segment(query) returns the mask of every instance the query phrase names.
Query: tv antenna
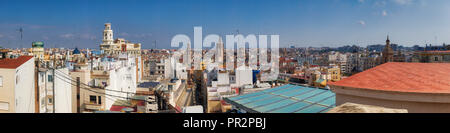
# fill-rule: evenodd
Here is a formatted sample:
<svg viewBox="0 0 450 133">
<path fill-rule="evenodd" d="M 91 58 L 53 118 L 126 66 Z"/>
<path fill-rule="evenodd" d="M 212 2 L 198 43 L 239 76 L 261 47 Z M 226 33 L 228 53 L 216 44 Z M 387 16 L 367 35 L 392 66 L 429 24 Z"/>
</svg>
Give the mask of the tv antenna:
<svg viewBox="0 0 450 133">
<path fill-rule="evenodd" d="M 20 32 L 20 38 L 21 40 L 19 46 L 20 44 L 20 48 L 22 48 L 23 36 L 23 29 L 21 26 L 20 28 L 16 30 L 19 32 Z"/>
</svg>

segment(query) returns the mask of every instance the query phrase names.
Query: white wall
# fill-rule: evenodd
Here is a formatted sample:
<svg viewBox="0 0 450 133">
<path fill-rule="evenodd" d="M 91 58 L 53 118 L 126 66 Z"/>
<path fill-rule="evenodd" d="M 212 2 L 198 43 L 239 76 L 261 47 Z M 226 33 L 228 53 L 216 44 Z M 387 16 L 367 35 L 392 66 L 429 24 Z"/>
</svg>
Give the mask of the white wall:
<svg viewBox="0 0 450 133">
<path fill-rule="evenodd" d="M 69 79 L 62 78 L 66 81 L 61 80 L 62 76 L 61 78 L 55 78 L 55 100 L 54 98 L 55 106 L 55 112 L 58 113 L 72 113 L 72 107 L 71 102 L 72 104 L 71 98 L 72 100 L 72 93 L 70 81 L 71 82 Z M 60 69 L 57 69 L 57 77 L 59 77 L 61 75 L 68 75 L 65 77 L 69 78 L 69 72 L 68 68 L 64 68 Z"/>
<path fill-rule="evenodd" d="M 218 79 L 218 85 L 229 85 L 229 74 L 228 72 L 224 73 L 218 72 L 217 81 Z"/>
<path fill-rule="evenodd" d="M 138 58 L 138 62 L 136 63 L 138 67 L 138 77 L 137 81 L 140 82 L 142 81 L 143 75 L 142 76 L 143 67 L 142 69 L 143 63 L 141 58 L 143 57 L 139 56 L 136 58 Z"/>
<path fill-rule="evenodd" d="M 242 66 L 242 67 L 237 68 L 236 71 L 236 85 L 239 87 L 244 85 L 253 84 L 253 73 L 251 68 Z"/>
<path fill-rule="evenodd" d="M 34 62 L 34 58 L 32 58 L 20 66 L 16 69 L 16 76 L 15 83 L 17 83 L 15 86 L 15 99 L 16 103 L 15 108 L 16 113 L 34 113 L 35 111 L 35 81 L 34 77 L 35 79 L 34 73 L 35 75 Z"/>
<path fill-rule="evenodd" d="M 125 62 L 124 63 L 122 63 L 127 65 L 123 65 L 119 68 L 112 70 L 108 71 L 110 72 L 110 84 L 104 89 L 108 89 L 104 92 L 106 92 L 106 96 L 105 105 L 106 109 L 110 110 L 108 109 L 114 104 L 115 100 L 119 99 L 126 100 L 127 94 L 127 93 L 116 92 L 118 91 L 134 93 L 136 93 L 136 66 L 132 65 L 135 60 L 134 58 L 129 58 L 129 60 L 125 60 L 116 62 L 111 62 L 113 63 L 117 63 L 122 64 L 121 62 Z M 111 95 L 123 97 L 123 98 L 108 96 L 107 95 Z M 133 95 L 131 94 L 127 96 L 131 97 Z M 109 90 L 116 90 L 114 91 L 107 91 Z"/>
<path fill-rule="evenodd" d="M 40 110 L 39 108 L 40 113 L 46 113 L 47 111 L 46 95 L 47 95 L 46 91 L 47 71 L 43 71 L 41 72 L 38 73 L 39 82 L 38 80 L 39 92 L 39 102 Z"/>
</svg>

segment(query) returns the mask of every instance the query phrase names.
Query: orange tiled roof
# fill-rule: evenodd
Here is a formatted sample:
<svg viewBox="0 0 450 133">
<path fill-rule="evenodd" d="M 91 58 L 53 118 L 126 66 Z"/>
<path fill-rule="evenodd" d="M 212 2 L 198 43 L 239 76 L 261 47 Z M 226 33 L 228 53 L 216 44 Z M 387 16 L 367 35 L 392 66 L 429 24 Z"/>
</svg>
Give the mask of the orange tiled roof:
<svg viewBox="0 0 450 133">
<path fill-rule="evenodd" d="M 7 59 L 0 59 L 0 68 L 3 68 L 14 69 L 20 66 L 24 63 L 26 62 L 32 58 L 34 57 L 32 56 L 21 56 L 15 59 L 5 58 Z"/>
<path fill-rule="evenodd" d="M 376 90 L 389 91 L 407 92 L 422 93 L 450 93 L 450 63 L 408 63 L 390 62 L 357 74 L 350 77 L 334 83 L 330 83 L 330 85 L 335 86 L 339 86 L 357 88 Z"/>
</svg>

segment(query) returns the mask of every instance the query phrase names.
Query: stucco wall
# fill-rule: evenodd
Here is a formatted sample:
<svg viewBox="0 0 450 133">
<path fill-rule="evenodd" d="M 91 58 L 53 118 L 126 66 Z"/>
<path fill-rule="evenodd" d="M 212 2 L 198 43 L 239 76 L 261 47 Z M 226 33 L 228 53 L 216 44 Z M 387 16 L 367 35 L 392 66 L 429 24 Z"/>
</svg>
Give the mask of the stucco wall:
<svg viewBox="0 0 450 133">
<path fill-rule="evenodd" d="M 450 104 L 446 103 L 434 103 L 418 102 L 402 101 L 398 101 L 379 99 L 363 97 L 354 96 L 350 95 L 336 94 L 336 102 L 337 106 L 345 103 L 348 102 L 356 103 L 361 104 L 372 105 L 390 108 L 403 109 L 407 109 L 409 113 L 450 113 Z"/>
<path fill-rule="evenodd" d="M 0 86 L 0 104 L 5 104 L 5 106 L 8 105 L 8 110 L 1 110 L 0 108 L 0 113 L 16 112 L 15 111 L 15 102 L 14 97 L 15 79 L 15 69 L 0 69 L 0 76 L 2 76 L 3 84 L 4 85 Z"/>
<path fill-rule="evenodd" d="M 399 109 L 407 109 L 409 113 L 450 113 L 450 94 L 443 94 L 435 93 L 437 94 L 427 93 L 418 93 L 404 92 L 382 91 L 365 89 L 351 88 L 337 87 L 333 86 L 332 89 L 336 94 L 336 106 L 349 102 L 352 103 L 371 105 Z"/>
<path fill-rule="evenodd" d="M 17 80 L 18 79 L 19 80 L 15 86 L 15 90 L 14 88 L 15 94 L 15 102 L 16 100 L 15 107 L 15 112 L 18 113 L 34 113 L 35 111 L 35 79 L 34 72 L 35 74 L 34 63 L 34 58 L 32 58 L 17 68 L 16 69 L 16 76 L 18 76 L 19 77 L 15 79 Z"/>
<path fill-rule="evenodd" d="M 59 78 L 55 78 L 55 100 L 54 98 L 55 106 L 55 112 L 58 113 L 72 113 L 72 86 L 69 79 L 63 78 L 64 80 L 60 79 L 63 77 Z M 58 77 L 60 77 L 60 75 L 63 75 L 67 77 L 68 74 L 69 76 L 69 70 L 66 68 L 62 68 L 64 69 L 57 69 L 58 72 L 56 72 Z"/>
<path fill-rule="evenodd" d="M 135 60 L 133 59 L 129 59 L 131 60 L 127 60 L 123 61 L 126 66 L 122 64 L 122 67 L 109 71 L 110 73 L 109 77 L 110 83 L 106 88 L 107 89 L 106 93 L 108 98 L 106 99 L 105 100 L 105 109 L 109 110 L 116 100 L 119 99 L 126 100 L 126 97 L 131 97 L 133 93 L 136 93 L 136 66 L 133 65 Z M 129 94 L 125 93 L 121 93 L 124 92 L 129 92 Z M 109 90 L 116 90 L 114 91 L 107 91 Z M 112 97 L 114 96 L 120 96 L 118 97 Z M 119 98 L 119 97 L 123 97 L 124 98 Z M 119 63 L 121 62 L 117 62 L 115 63 Z"/>
<path fill-rule="evenodd" d="M 72 76 L 73 81 L 76 81 L 78 76 L 79 78 L 80 76 L 80 83 L 81 81 L 80 90 L 80 104 L 83 104 L 84 102 L 83 98 L 85 95 L 84 96 L 83 92 L 88 90 L 82 89 L 82 87 L 87 87 L 81 84 L 89 84 L 87 83 L 91 80 L 90 76 L 90 72 L 88 71 L 77 71 L 75 72 L 70 72 L 71 78 Z M 76 82 L 71 83 L 75 85 L 72 86 L 72 112 L 76 113 L 77 111 L 77 91 Z M 83 109 L 80 110 L 83 111 Z"/>
</svg>

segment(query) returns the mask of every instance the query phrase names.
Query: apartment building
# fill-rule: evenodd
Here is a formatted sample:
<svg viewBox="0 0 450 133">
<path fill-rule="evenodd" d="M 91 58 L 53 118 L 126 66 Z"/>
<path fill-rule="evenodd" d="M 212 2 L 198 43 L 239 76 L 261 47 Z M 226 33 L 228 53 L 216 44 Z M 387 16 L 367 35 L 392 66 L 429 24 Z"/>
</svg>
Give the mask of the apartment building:
<svg viewBox="0 0 450 133">
<path fill-rule="evenodd" d="M 412 59 L 412 62 L 432 63 L 450 63 L 450 50 L 446 50 L 448 51 L 424 51 L 416 52 Z"/>
<path fill-rule="evenodd" d="M 33 56 L 21 56 L 17 58 L 6 58 L 0 59 L 0 113 L 35 113 L 35 76 L 34 77 L 35 69 L 35 62 Z"/>
<path fill-rule="evenodd" d="M 42 113 L 72 113 L 72 105 L 71 98 L 72 100 L 71 78 L 67 75 L 69 75 L 69 68 L 56 68 L 54 75 L 53 70 L 44 68 L 40 68 L 38 74 L 38 78 L 37 82 L 39 90 L 39 112 Z"/>
</svg>

